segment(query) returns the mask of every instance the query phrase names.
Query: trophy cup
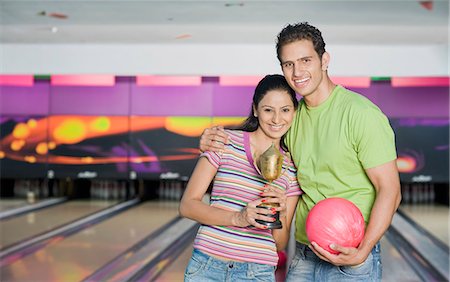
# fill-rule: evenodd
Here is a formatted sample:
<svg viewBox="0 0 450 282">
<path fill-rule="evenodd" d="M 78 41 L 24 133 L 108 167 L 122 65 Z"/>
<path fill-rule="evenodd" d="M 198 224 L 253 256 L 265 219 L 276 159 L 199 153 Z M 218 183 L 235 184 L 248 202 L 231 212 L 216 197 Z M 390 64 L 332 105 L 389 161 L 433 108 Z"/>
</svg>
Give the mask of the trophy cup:
<svg viewBox="0 0 450 282">
<path fill-rule="evenodd" d="M 273 181 L 281 176 L 283 159 L 283 155 L 276 149 L 273 143 L 262 155 L 261 155 L 256 163 L 256 166 L 262 176 L 266 180 L 271 184 Z M 270 217 L 275 218 L 275 221 L 271 222 L 264 221 L 260 220 L 255 221 L 259 223 L 265 225 L 269 229 L 278 229 L 282 228 L 282 224 L 279 218 L 279 213 L 277 210 L 276 214 L 268 215 Z M 278 207 L 280 205 L 277 203 L 262 203 L 257 207 L 269 209 L 274 207 Z"/>
</svg>

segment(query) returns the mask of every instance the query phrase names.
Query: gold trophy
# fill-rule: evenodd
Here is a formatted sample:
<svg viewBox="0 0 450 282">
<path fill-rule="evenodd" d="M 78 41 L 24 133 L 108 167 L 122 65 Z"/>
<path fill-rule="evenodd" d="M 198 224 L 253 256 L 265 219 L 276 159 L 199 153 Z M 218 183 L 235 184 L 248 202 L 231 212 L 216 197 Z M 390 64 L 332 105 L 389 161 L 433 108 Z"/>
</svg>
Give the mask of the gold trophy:
<svg viewBox="0 0 450 282">
<path fill-rule="evenodd" d="M 275 180 L 281 176 L 283 160 L 283 155 L 275 148 L 274 143 L 261 155 L 256 163 L 256 166 L 263 178 L 269 182 L 269 185 Z M 272 222 L 270 222 L 259 220 L 255 221 L 259 223 L 265 225 L 269 229 L 278 229 L 282 228 L 282 224 L 279 218 L 279 213 L 277 210 L 276 214 L 270 215 L 266 215 L 276 219 Z M 261 203 L 258 207 L 266 208 L 268 209 L 279 206 L 279 203 Z"/>
</svg>

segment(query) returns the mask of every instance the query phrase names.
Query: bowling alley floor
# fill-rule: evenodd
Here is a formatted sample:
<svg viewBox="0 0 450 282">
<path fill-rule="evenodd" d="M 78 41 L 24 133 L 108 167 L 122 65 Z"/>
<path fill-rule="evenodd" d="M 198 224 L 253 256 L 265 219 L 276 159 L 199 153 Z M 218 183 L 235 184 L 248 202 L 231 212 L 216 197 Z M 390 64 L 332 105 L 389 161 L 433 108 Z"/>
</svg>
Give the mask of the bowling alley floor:
<svg viewBox="0 0 450 282">
<path fill-rule="evenodd" d="M 400 209 L 418 224 L 424 228 L 430 233 L 443 242 L 449 245 L 449 207 L 437 204 L 430 204 L 412 205 L 401 205 Z M 414 271 L 411 267 L 402 257 L 393 244 L 384 236 L 381 241 L 382 250 L 383 272 L 383 282 L 418 282 L 423 281 Z M 192 252 L 192 244 L 158 277 L 157 282 L 162 282 L 183 281 L 183 274 Z M 278 275 L 277 280 L 279 282 L 283 281 L 283 275 Z"/>
<path fill-rule="evenodd" d="M 11 199 L 7 200 L 1 200 L 0 203 L 0 212 L 2 211 L 6 211 L 15 208 L 17 208 L 25 206 L 28 204 L 26 200 L 24 199 Z"/>
<path fill-rule="evenodd" d="M 84 278 L 152 232 L 177 216 L 178 212 L 178 202 L 148 201 L 133 207 L 103 221 L 82 230 L 70 236 L 56 240 L 43 248 L 8 265 L 4 266 L 0 269 L 0 281 L 70 281 L 80 281 Z M 78 217 L 82 217 L 101 208 L 114 205 L 116 202 L 101 200 L 97 201 L 89 200 L 72 201 L 5 220 L 0 222 L 3 245 L 9 245 L 16 242 L 13 237 L 15 230 L 21 234 L 18 239 L 22 239 L 53 228 L 57 225 L 69 222 Z"/>
<path fill-rule="evenodd" d="M 66 203 L 49 207 L 35 211 L 28 212 L 22 215 L 3 220 L 0 223 L 0 236 L 0 247 L 4 247 L 16 243 L 22 240 L 52 229 L 60 225 L 97 211 L 117 203 L 117 201 L 93 200 L 81 200 L 77 201 L 70 201 Z M 0 203 L 9 202 L 2 200 Z"/>
<path fill-rule="evenodd" d="M 39 251 L 0 269 L 0 281 L 71 281 L 80 281 L 88 275 L 156 229 L 172 219 L 177 215 L 178 201 L 149 201 L 131 208 L 89 228 L 83 230 L 61 241 L 54 243 Z M 116 203 L 112 201 L 88 201 L 71 201 L 5 220 L 0 221 L 2 246 L 9 245 L 28 237 L 90 213 Z M 440 205 L 401 205 L 400 210 L 444 243 L 449 244 L 449 207 Z M 383 281 L 422 281 L 389 241 L 384 236 L 382 240 L 383 272 Z M 187 247 L 159 276 L 155 281 L 163 282 L 170 281 L 183 281 L 183 274 L 192 252 L 192 241 Z M 18 202 L 10 201 L 11 207 L 17 206 Z M 6 209 L 5 202 L 1 200 L 0 205 Z M 283 281 L 282 274 L 276 281 Z"/>
<path fill-rule="evenodd" d="M 450 246 L 449 239 L 449 207 L 447 206 L 436 204 L 422 204 L 414 205 L 410 204 L 404 205 L 402 204 L 399 209 L 405 213 L 418 224 L 424 228 L 430 233 L 447 245 Z"/>
</svg>

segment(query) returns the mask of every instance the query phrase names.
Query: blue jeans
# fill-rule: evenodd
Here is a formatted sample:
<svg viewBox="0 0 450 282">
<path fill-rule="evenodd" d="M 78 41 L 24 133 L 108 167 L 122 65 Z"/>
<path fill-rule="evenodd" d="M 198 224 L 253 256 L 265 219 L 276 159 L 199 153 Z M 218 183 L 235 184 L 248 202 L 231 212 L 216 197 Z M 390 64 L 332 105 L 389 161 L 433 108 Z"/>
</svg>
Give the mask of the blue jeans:
<svg viewBox="0 0 450 282">
<path fill-rule="evenodd" d="M 378 242 L 372 250 L 365 262 L 357 266 L 336 266 L 320 259 L 308 246 L 297 242 L 295 256 L 290 264 L 286 280 L 286 282 L 301 281 L 381 281 L 382 270 L 380 248 L 380 243 Z"/>
<path fill-rule="evenodd" d="M 228 261 L 221 260 L 210 256 L 196 249 L 194 249 L 192 256 L 189 262 L 184 275 L 184 281 L 188 282 L 191 281 L 199 282 L 203 281 L 207 282 L 212 281 L 228 281 L 232 282 L 237 281 L 266 281 L 275 282 L 275 266 L 255 263 Z"/>
</svg>

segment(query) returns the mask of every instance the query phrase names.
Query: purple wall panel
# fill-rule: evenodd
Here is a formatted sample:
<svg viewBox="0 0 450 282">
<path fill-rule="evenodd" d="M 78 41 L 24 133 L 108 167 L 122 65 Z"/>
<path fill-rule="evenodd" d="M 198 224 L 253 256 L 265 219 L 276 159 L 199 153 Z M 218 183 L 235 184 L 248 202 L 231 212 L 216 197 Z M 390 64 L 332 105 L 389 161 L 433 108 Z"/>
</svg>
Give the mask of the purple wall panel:
<svg viewBox="0 0 450 282">
<path fill-rule="evenodd" d="M 212 101 L 211 88 L 207 83 L 206 85 L 196 86 L 143 86 L 131 85 L 131 115 L 173 116 L 212 116 Z"/>
<path fill-rule="evenodd" d="M 251 108 L 252 103 L 252 99 L 254 92 L 255 87 L 239 86 L 221 86 L 215 85 L 213 91 L 213 116 L 248 116 Z"/>
<path fill-rule="evenodd" d="M 63 115 L 67 114 L 90 115 L 129 115 L 129 81 L 124 81 L 118 80 L 114 86 L 52 86 L 50 89 L 52 99 L 50 105 L 50 114 L 56 114 Z"/>
<path fill-rule="evenodd" d="M 48 82 L 35 82 L 33 86 L 29 87 L 9 86 L 0 86 L 0 114 L 3 115 L 47 115 L 49 112 L 49 86 Z"/>
<path fill-rule="evenodd" d="M 112 87 L 51 86 L 49 81 L 36 81 L 32 87 L 7 86 L 0 86 L 0 115 L 38 115 L 61 114 L 98 115 L 130 115 L 163 116 L 247 116 L 249 112 L 254 89 L 254 86 L 220 86 L 216 77 L 204 77 L 201 86 L 137 86 L 131 77 L 116 78 L 116 85 Z M 379 106 L 389 117 L 440 117 L 449 118 L 449 87 L 391 87 L 390 82 L 374 81 L 369 88 L 356 88 L 351 89 L 362 94 Z"/>
<path fill-rule="evenodd" d="M 380 101 L 380 106 L 389 117 L 449 117 L 449 87 L 408 87 L 390 88 L 394 90 L 390 93 L 388 92 L 389 88 L 385 87 L 384 88 L 380 87 L 379 91 L 388 93 L 385 95 L 379 95 L 384 98 Z"/>
<path fill-rule="evenodd" d="M 371 88 L 350 88 L 348 87 L 346 88 L 357 93 L 361 94 L 370 100 L 377 105 L 380 106 L 379 103 L 380 98 L 378 94 L 377 87 L 376 87 L 373 82 Z"/>
<path fill-rule="evenodd" d="M 395 118 L 404 117 L 449 117 L 449 87 L 392 87 L 389 82 L 372 82 L 371 88 L 365 89 L 355 89 L 354 91 L 362 94 L 368 98 L 378 106 L 389 117 Z"/>
</svg>

